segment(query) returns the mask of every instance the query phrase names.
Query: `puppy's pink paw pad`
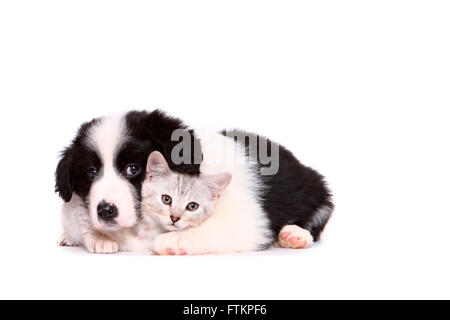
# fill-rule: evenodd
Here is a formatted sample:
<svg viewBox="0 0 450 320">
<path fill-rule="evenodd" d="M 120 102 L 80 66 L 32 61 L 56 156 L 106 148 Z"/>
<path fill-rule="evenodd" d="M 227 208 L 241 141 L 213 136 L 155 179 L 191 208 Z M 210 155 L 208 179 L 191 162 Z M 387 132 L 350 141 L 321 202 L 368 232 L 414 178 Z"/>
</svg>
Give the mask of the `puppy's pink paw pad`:
<svg viewBox="0 0 450 320">
<path fill-rule="evenodd" d="M 279 238 L 279 243 L 281 247 L 286 248 L 292 248 L 297 249 L 306 248 L 310 246 L 313 242 L 313 238 L 308 230 L 299 227 L 295 225 L 288 225 L 284 227 L 280 233 Z"/>
<path fill-rule="evenodd" d="M 282 240 L 286 240 L 288 238 L 289 234 L 289 232 L 282 232 L 281 234 L 280 232 L 280 237 Z"/>
</svg>

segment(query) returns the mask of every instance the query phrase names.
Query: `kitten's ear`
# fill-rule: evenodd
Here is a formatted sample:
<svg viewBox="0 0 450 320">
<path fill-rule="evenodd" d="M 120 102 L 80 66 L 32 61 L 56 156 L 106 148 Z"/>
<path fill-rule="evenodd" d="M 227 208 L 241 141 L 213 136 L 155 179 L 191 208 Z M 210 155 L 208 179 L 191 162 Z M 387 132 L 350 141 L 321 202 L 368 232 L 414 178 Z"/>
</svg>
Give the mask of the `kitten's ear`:
<svg viewBox="0 0 450 320">
<path fill-rule="evenodd" d="M 223 193 L 229 184 L 231 180 L 232 176 L 231 174 L 226 172 L 227 173 L 222 173 L 214 175 L 203 175 L 202 178 L 203 181 L 207 186 L 211 192 L 214 198 L 215 198 L 219 197 L 221 193 Z"/>
<path fill-rule="evenodd" d="M 168 174 L 170 171 L 167 161 L 166 161 L 161 153 L 157 151 L 154 151 L 149 155 L 147 163 L 147 169 L 146 167 L 148 177 L 161 176 Z"/>
</svg>

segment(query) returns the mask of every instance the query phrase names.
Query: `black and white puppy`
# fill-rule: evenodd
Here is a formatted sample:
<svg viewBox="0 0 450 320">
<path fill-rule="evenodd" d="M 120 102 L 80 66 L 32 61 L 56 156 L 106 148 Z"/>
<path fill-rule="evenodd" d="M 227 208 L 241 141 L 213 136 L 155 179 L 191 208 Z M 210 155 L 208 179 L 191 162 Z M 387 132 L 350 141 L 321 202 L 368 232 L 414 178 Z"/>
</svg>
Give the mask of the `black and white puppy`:
<svg viewBox="0 0 450 320">
<path fill-rule="evenodd" d="M 177 142 L 172 141 L 171 137 L 174 130 L 181 129 L 192 135 L 192 131 L 188 131 L 181 121 L 156 110 L 152 112 L 136 111 L 95 119 L 82 125 L 69 147 L 64 150 L 56 170 L 56 190 L 65 202 L 63 206 L 63 224 L 64 232 L 60 241 L 60 245 L 84 245 L 89 252 L 104 253 L 112 253 L 121 250 L 146 250 L 149 245 L 148 241 L 139 242 L 135 227 L 139 219 L 142 183 L 145 177 L 145 168 L 148 155 L 155 150 L 160 151 L 167 159 L 172 169 L 178 172 L 199 175 L 199 164 L 194 164 L 194 154 L 190 164 L 174 165 L 170 160 L 171 151 Z M 194 137 L 192 143 L 197 143 Z"/>
<path fill-rule="evenodd" d="M 63 153 L 56 171 L 56 190 L 66 203 L 63 206 L 63 221 L 64 231 L 60 245 L 84 245 L 90 252 L 111 253 L 119 251 L 146 251 L 150 249 L 159 254 L 187 254 L 224 253 L 251 251 L 267 248 L 277 241 L 281 247 L 294 248 L 306 248 L 319 238 L 333 211 L 331 195 L 322 176 L 314 170 L 301 164 L 290 151 L 278 144 L 257 135 L 236 130 L 219 133 L 186 128 L 181 121 L 167 116 L 160 111 L 148 112 L 132 112 L 96 119 L 82 125 L 72 143 Z M 226 171 L 232 175 L 231 183 L 218 200 L 210 217 L 199 226 L 162 233 L 165 229 L 156 223 L 144 223 L 141 210 L 146 207 L 146 189 L 142 186 L 146 173 L 146 165 L 149 154 L 156 149 L 163 154 L 172 170 L 193 175 L 206 174 L 215 174 Z M 172 158 L 172 150 L 178 150 L 179 141 L 171 141 L 175 131 L 185 139 L 183 147 L 189 146 L 190 152 L 179 151 L 183 162 Z"/>
</svg>

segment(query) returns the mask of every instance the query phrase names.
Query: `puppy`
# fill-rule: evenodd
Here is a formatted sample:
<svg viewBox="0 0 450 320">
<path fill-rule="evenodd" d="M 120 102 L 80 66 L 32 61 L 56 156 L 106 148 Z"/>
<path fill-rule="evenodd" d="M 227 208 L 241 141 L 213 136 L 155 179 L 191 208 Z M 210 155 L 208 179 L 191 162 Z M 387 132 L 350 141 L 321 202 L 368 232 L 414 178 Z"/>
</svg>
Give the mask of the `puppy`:
<svg viewBox="0 0 450 320">
<path fill-rule="evenodd" d="M 195 154 L 193 153 L 190 160 L 184 163 L 174 164 L 171 160 L 171 152 L 178 142 L 172 140 L 172 134 L 176 129 L 190 136 L 197 152 L 202 152 L 192 130 L 188 130 L 180 120 L 168 116 L 158 110 L 152 112 L 142 111 L 134 111 L 95 119 L 82 125 L 71 144 L 63 151 L 56 170 L 56 185 L 55 190 L 65 202 L 62 211 L 64 232 L 58 244 L 71 246 L 82 245 L 90 252 L 99 253 L 113 253 L 119 251 L 141 251 L 150 249 L 152 233 L 157 229 L 144 230 L 136 228 L 141 214 L 141 191 L 148 155 L 156 150 L 162 153 L 167 160 L 171 169 L 177 172 L 195 175 L 199 174 L 199 164 L 195 163 Z"/>
</svg>

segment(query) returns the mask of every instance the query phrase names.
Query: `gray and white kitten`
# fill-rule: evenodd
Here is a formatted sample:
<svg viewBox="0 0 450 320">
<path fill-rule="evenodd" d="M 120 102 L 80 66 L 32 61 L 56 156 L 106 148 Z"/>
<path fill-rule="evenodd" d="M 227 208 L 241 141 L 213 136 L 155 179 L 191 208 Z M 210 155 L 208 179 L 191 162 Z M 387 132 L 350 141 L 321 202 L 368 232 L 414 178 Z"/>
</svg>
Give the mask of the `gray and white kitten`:
<svg viewBox="0 0 450 320">
<path fill-rule="evenodd" d="M 157 223 L 162 231 L 175 231 L 197 226 L 203 223 L 211 214 L 217 200 L 227 187 L 231 180 L 231 174 L 227 173 L 223 173 L 212 175 L 205 175 L 193 176 L 185 174 L 181 174 L 171 171 L 166 161 L 161 153 L 155 151 L 150 154 L 147 163 L 147 171 L 146 178 L 142 187 L 142 215 L 145 222 L 152 224 Z"/>
</svg>

